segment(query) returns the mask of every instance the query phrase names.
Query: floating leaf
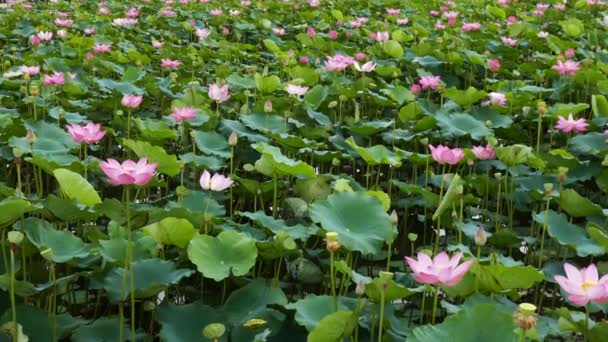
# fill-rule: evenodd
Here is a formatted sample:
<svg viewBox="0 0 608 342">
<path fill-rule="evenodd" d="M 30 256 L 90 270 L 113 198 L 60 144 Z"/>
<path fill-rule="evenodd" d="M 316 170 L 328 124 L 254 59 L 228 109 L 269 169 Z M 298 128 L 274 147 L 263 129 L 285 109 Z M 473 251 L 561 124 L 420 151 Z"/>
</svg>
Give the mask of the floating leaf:
<svg viewBox="0 0 608 342">
<path fill-rule="evenodd" d="M 273 172 L 282 175 L 294 175 L 314 178 L 316 174 L 313 168 L 303 161 L 296 161 L 283 155 L 278 147 L 272 146 L 264 143 L 253 144 L 253 148 L 257 150 L 269 162 Z"/>
<path fill-rule="evenodd" d="M 165 245 L 173 245 L 184 248 L 195 234 L 197 231 L 188 220 L 177 218 L 169 217 L 160 221 L 144 227 L 141 230 L 152 237 L 156 242 Z"/>
<path fill-rule="evenodd" d="M 594 215 L 602 215 L 602 208 L 598 205 L 592 202 L 588 199 L 580 195 L 579 193 L 572 189 L 565 189 L 560 192 L 560 196 L 556 199 L 562 209 L 571 216 L 576 217 L 584 217 Z"/>
<path fill-rule="evenodd" d="M 93 206 L 102 202 L 97 192 L 91 184 L 86 181 L 82 176 L 66 169 L 55 169 L 53 173 L 59 184 L 62 192 L 67 195 L 68 198 L 77 200 L 81 203 L 89 206 Z"/>
<path fill-rule="evenodd" d="M 141 158 L 147 158 L 150 163 L 159 163 L 157 170 L 158 172 L 166 174 L 170 176 L 174 176 L 178 174 L 180 170 L 179 164 L 175 155 L 169 155 L 162 147 L 151 145 L 150 143 L 142 141 L 137 141 L 125 139 L 123 142 L 124 145 L 132 150 Z"/>
<path fill-rule="evenodd" d="M 53 252 L 53 261 L 57 263 L 61 263 L 69 261 L 75 258 L 84 258 L 88 256 L 90 252 L 90 247 L 82 241 L 79 237 L 75 236 L 72 232 L 64 230 L 57 230 L 54 225 L 46 221 L 36 218 L 30 217 L 21 222 L 18 222 L 15 226 L 26 234 L 29 240 L 41 251 L 47 248 L 51 248 Z"/>
<path fill-rule="evenodd" d="M 533 215 L 534 220 L 540 224 L 544 224 L 546 217 L 549 235 L 557 240 L 560 244 L 568 246 L 575 249 L 580 257 L 586 257 L 590 255 L 595 256 L 604 254 L 604 247 L 601 246 L 596 242 L 588 237 L 582 228 L 568 222 L 566 215 L 557 213 L 552 210 L 549 209 L 547 218 L 545 212 L 537 213 Z"/>
</svg>

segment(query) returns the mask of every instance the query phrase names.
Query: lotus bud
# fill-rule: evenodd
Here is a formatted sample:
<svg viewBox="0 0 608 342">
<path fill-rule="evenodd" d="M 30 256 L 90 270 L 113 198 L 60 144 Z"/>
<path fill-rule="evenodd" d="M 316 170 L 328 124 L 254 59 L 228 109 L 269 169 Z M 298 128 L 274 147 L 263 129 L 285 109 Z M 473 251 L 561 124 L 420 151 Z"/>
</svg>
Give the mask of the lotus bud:
<svg viewBox="0 0 608 342">
<path fill-rule="evenodd" d="M 409 233 L 407 236 L 409 241 L 411 242 L 415 242 L 417 239 L 417 234 L 413 233 Z"/>
<path fill-rule="evenodd" d="M 9 231 L 8 234 L 8 241 L 12 244 L 17 246 L 21 244 L 24 238 L 24 234 L 22 232 L 18 231 Z"/>
<path fill-rule="evenodd" d="M 358 282 L 355 289 L 355 293 L 359 296 L 363 296 L 361 295 L 365 294 L 365 287 L 366 287 L 365 283 L 361 282 Z"/>
<path fill-rule="evenodd" d="M 337 158 L 333 158 L 332 161 L 332 166 L 337 167 L 341 165 L 341 160 Z"/>
<path fill-rule="evenodd" d="M 453 220 L 457 220 L 458 218 L 458 214 L 456 210 L 454 208 L 451 213 L 451 216 Z"/>
<path fill-rule="evenodd" d="M 389 218 L 391 224 L 396 225 L 398 224 L 398 216 L 396 210 L 393 210 L 390 215 Z"/>
<path fill-rule="evenodd" d="M 345 102 L 348 101 L 348 97 L 345 95 L 341 95 L 340 94 L 339 99 L 341 102 Z"/>
<path fill-rule="evenodd" d="M 36 85 L 30 85 L 30 94 L 33 96 L 38 96 L 39 94 L 39 87 Z"/>
<path fill-rule="evenodd" d="M 25 94 L 27 94 L 27 87 L 25 86 L 21 86 L 20 89 L 20 93 Z"/>
<path fill-rule="evenodd" d="M 487 241 L 487 235 L 483 227 L 480 225 L 477 230 L 475 236 L 475 244 L 480 247 L 485 245 Z"/>
<path fill-rule="evenodd" d="M 40 252 L 40 255 L 48 262 L 52 262 L 53 256 L 53 250 L 50 248 L 46 248 Z"/>
<path fill-rule="evenodd" d="M 537 318 L 535 313 L 536 309 L 535 305 L 528 303 L 521 303 L 518 307 L 513 314 L 514 321 L 518 326 L 524 330 L 529 330 L 535 327 L 537 322 Z"/>
<path fill-rule="evenodd" d="M 335 252 L 341 247 L 341 243 L 337 240 L 338 236 L 338 232 L 327 232 L 325 236 L 326 246 L 327 251 L 331 253 Z"/>
<path fill-rule="evenodd" d="M 7 68 L 11 66 L 11 64 L 10 60 L 5 60 L 4 62 L 4 66 Z M 15 49 L 17 48 L 13 47 L 13 52 L 17 50 Z"/>
<path fill-rule="evenodd" d="M 494 176 L 496 180 L 500 182 L 502 179 L 502 174 L 499 172 L 495 173 L 494 172 Z"/>
<path fill-rule="evenodd" d="M 30 80 L 30 76 L 29 73 L 24 73 L 23 76 L 23 80 L 29 81 Z"/>
<path fill-rule="evenodd" d="M 145 311 L 149 312 L 154 310 L 156 308 L 156 304 L 152 301 L 148 300 L 146 300 L 143 305 L 144 311 Z"/>
<path fill-rule="evenodd" d="M 228 139 L 228 145 L 232 146 L 236 146 L 238 141 L 237 135 L 238 134 L 234 131 L 233 130 Z"/>
<path fill-rule="evenodd" d="M 120 110 L 120 109 L 116 111 L 115 114 L 116 116 L 120 116 L 119 117 L 124 115 L 124 114 L 123 110 Z"/>
<path fill-rule="evenodd" d="M 170 74 L 169 72 L 169 77 L 171 81 L 174 81 L 179 77 L 177 73 L 173 72 L 171 72 Z"/>
<path fill-rule="evenodd" d="M 566 167 L 560 167 L 558 168 L 559 176 L 559 181 L 560 183 L 564 183 L 567 177 L 567 172 L 570 170 Z"/>
<path fill-rule="evenodd" d="M 223 324 L 219 323 L 211 323 L 206 326 L 203 330 L 202 334 L 209 339 L 211 339 L 215 341 L 219 340 L 224 334 L 225 332 L 225 327 Z"/>
<path fill-rule="evenodd" d="M 425 137 L 425 138 L 420 139 L 420 143 L 424 145 L 425 146 L 427 146 L 429 141 L 429 139 Z"/>
<path fill-rule="evenodd" d="M 183 196 L 187 194 L 188 193 L 188 189 L 186 187 L 179 185 L 176 189 L 176 194 L 179 196 Z"/>
<path fill-rule="evenodd" d="M 473 159 L 469 158 L 467 158 L 467 165 L 469 166 L 473 166 L 475 162 Z"/>
<path fill-rule="evenodd" d="M 553 183 L 547 183 L 543 184 L 545 191 L 545 195 L 547 198 L 551 198 L 552 196 L 552 192 L 554 187 Z"/>
<path fill-rule="evenodd" d="M 531 108 L 528 106 L 524 106 L 522 109 L 522 113 L 524 117 L 527 117 L 529 115 Z"/>
<path fill-rule="evenodd" d="M 256 318 L 254 318 L 247 321 L 243 324 L 243 327 L 251 329 L 257 329 L 267 324 L 267 321 L 262 319 Z"/>
<path fill-rule="evenodd" d="M 265 104 L 264 105 L 264 110 L 267 114 L 268 113 L 273 111 L 273 107 L 272 102 L 271 100 L 266 100 Z"/>
<path fill-rule="evenodd" d="M 328 104 L 328 108 L 331 108 L 329 109 L 337 107 L 338 103 L 337 101 L 332 101 Z"/>
<path fill-rule="evenodd" d="M 537 111 L 542 114 L 546 113 L 547 111 L 547 104 L 543 101 L 539 101 L 537 104 Z"/>
<path fill-rule="evenodd" d="M 490 120 L 486 120 L 485 123 L 486 127 L 491 127 L 493 124 L 494 123 Z"/>
<path fill-rule="evenodd" d="M 252 164 L 248 163 L 243 165 L 243 170 L 247 172 L 251 172 L 255 171 L 255 166 Z"/>
<path fill-rule="evenodd" d="M 32 145 L 36 142 L 37 138 L 33 130 L 32 129 L 28 129 L 26 135 L 26 140 L 28 144 Z"/>
</svg>

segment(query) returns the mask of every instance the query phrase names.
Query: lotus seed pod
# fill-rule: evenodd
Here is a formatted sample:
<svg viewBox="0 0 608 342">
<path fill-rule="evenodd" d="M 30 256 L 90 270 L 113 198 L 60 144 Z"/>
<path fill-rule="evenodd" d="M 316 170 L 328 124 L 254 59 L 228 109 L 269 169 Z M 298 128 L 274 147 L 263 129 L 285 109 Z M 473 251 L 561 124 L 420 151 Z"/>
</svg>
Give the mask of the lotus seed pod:
<svg viewBox="0 0 608 342">
<path fill-rule="evenodd" d="M 345 95 L 341 95 L 340 94 L 339 99 L 341 102 L 345 102 L 348 101 L 348 97 Z"/>
<path fill-rule="evenodd" d="M 116 111 L 115 114 L 116 116 L 120 116 L 119 117 L 124 115 L 124 114 L 123 110 L 120 110 L 120 109 Z"/>
<path fill-rule="evenodd" d="M 493 124 L 494 123 L 490 120 L 486 120 L 485 123 L 486 127 L 491 127 Z"/>
<path fill-rule="evenodd" d="M 408 233 L 407 237 L 410 242 L 414 242 L 416 241 L 418 236 L 416 235 L 418 234 L 412 233 Z"/>
<path fill-rule="evenodd" d="M 537 111 L 542 114 L 546 113 L 547 111 L 547 104 L 543 101 L 539 101 L 537 104 Z"/>
<path fill-rule="evenodd" d="M 254 318 L 247 321 L 243 324 L 243 327 L 251 329 L 257 329 L 267 324 L 267 321 L 262 319 L 256 318 Z"/>
<path fill-rule="evenodd" d="M 187 194 L 188 193 L 188 189 L 186 187 L 179 185 L 176 189 L 176 194 L 179 196 L 183 196 Z"/>
<path fill-rule="evenodd" d="M 332 161 L 332 166 L 337 167 L 341 165 L 341 160 L 337 158 L 333 158 Z"/>
<path fill-rule="evenodd" d="M 16 157 L 14 158 L 21 158 L 23 156 L 24 152 L 24 151 L 18 148 L 13 148 L 13 152 L 12 150 L 14 156 Z"/>
<path fill-rule="evenodd" d="M 502 177 L 502 174 L 499 172 L 495 173 L 494 172 L 494 176 L 497 181 L 501 181 Z"/>
<path fill-rule="evenodd" d="M 532 329 L 536 326 L 537 322 L 537 318 L 535 313 L 536 309 L 535 305 L 527 303 L 521 303 L 518 307 L 513 314 L 514 321 L 518 326 L 524 330 L 528 330 Z"/>
<path fill-rule="evenodd" d="M 255 166 L 252 164 L 248 163 L 243 165 L 243 170 L 247 172 L 251 172 L 255 171 Z"/>
<path fill-rule="evenodd" d="M 355 289 L 355 293 L 359 296 L 363 296 L 361 295 L 365 294 L 365 290 L 366 286 L 365 283 L 361 282 L 358 282 Z"/>
<path fill-rule="evenodd" d="M 337 107 L 338 103 L 337 101 L 332 101 L 328 104 L 328 108 L 331 108 L 329 109 Z"/>
<path fill-rule="evenodd" d="M 22 232 L 18 231 L 9 231 L 8 234 L 8 239 L 10 243 L 16 245 L 20 245 L 22 242 L 24 238 L 24 234 Z"/>
<path fill-rule="evenodd" d="M 337 240 L 338 236 L 338 233 L 334 232 L 329 232 L 327 233 L 326 234 L 326 240 L 325 238 L 326 244 L 326 250 L 331 253 L 333 253 L 337 251 L 341 247 L 341 243 Z"/>
<path fill-rule="evenodd" d="M 552 191 L 554 186 L 553 183 L 544 183 L 543 185 L 546 192 L 550 192 Z"/>
<path fill-rule="evenodd" d="M 264 110 L 267 114 L 268 113 L 273 111 L 273 105 L 271 100 L 266 100 L 264 106 Z"/>
<path fill-rule="evenodd" d="M 211 323 L 204 328 L 202 334 L 206 337 L 213 340 L 216 340 L 220 338 L 224 335 L 225 331 L 225 327 L 223 324 L 219 323 Z"/>
<path fill-rule="evenodd" d="M 146 300 L 143 305 L 144 311 L 152 311 L 156 308 L 156 304 L 152 301 L 148 300 Z"/>
<path fill-rule="evenodd" d="M 428 144 L 429 140 L 429 139 L 425 137 L 425 138 L 420 139 L 420 143 L 426 146 Z"/>
</svg>

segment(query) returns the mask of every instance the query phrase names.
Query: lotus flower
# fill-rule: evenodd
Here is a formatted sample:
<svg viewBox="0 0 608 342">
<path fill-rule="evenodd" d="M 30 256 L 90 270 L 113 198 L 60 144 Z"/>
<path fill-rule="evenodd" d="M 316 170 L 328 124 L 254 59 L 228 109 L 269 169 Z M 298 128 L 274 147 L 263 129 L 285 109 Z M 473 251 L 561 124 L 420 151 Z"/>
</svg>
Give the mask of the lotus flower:
<svg viewBox="0 0 608 342">
<path fill-rule="evenodd" d="M 69 19 L 64 19 L 56 18 L 54 21 L 54 22 L 57 26 L 64 27 L 70 27 L 74 24 L 73 20 Z"/>
<path fill-rule="evenodd" d="M 217 103 L 221 103 L 226 101 L 230 98 L 228 85 L 226 84 L 220 87 L 219 85 L 214 83 L 209 86 L 208 93 L 209 98 L 217 102 Z"/>
<path fill-rule="evenodd" d="M 39 37 L 41 41 L 49 41 L 52 39 L 53 35 L 53 33 L 52 32 L 48 32 L 42 31 L 37 33 L 38 39 Z"/>
<path fill-rule="evenodd" d="M 590 301 L 598 304 L 602 304 L 608 302 L 608 275 L 604 275 L 600 280 L 595 263 L 585 268 L 578 269 L 569 263 L 565 263 L 564 268 L 567 278 L 561 275 L 557 275 L 553 278 L 568 295 L 569 301 L 578 306 L 584 306 Z"/>
<path fill-rule="evenodd" d="M 358 62 L 354 62 L 354 66 L 357 71 L 367 73 L 371 72 L 375 70 L 376 65 L 373 61 L 369 61 L 367 62 L 361 66 Z"/>
<path fill-rule="evenodd" d="M 517 45 L 518 41 L 515 39 L 507 37 L 501 37 L 501 40 L 503 44 L 509 46 L 513 47 Z"/>
<path fill-rule="evenodd" d="M 331 56 L 333 57 L 328 57 L 324 64 L 325 64 L 325 68 L 330 71 L 342 71 L 348 67 L 354 64 L 354 59 L 351 57 L 338 54 L 339 55 Z"/>
<path fill-rule="evenodd" d="M 299 96 L 304 96 L 307 91 L 309 88 L 304 86 L 300 86 L 291 84 L 288 84 L 286 87 L 286 91 L 291 95 L 301 97 Z"/>
<path fill-rule="evenodd" d="M 161 63 L 160 66 L 164 68 L 170 69 L 174 69 L 178 68 L 181 64 L 182 63 L 178 60 L 165 59 L 161 59 Z"/>
<path fill-rule="evenodd" d="M 488 64 L 488 69 L 494 73 L 498 72 L 501 66 L 499 60 L 495 59 L 492 59 Z"/>
<path fill-rule="evenodd" d="M 44 75 L 44 76 L 42 84 L 46 86 L 49 85 L 63 85 L 65 82 L 65 77 L 63 73 L 55 72 L 51 75 L 47 75 L 49 74 Z"/>
<path fill-rule="evenodd" d="M 566 120 L 563 116 L 558 116 L 558 123 L 554 128 L 564 133 L 577 132 L 575 133 L 585 132 L 589 125 L 586 121 L 586 119 L 582 118 L 575 120 L 571 112 Z"/>
<path fill-rule="evenodd" d="M 441 81 L 440 76 L 423 76 L 421 77 L 420 78 L 419 83 L 423 90 L 424 89 L 436 89 L 439 85 Z"/>
<path fill-rule="evenodd" d="M 202 174 L 200 178 L 200 185 L 202 189 L 208 191 L 208 190 L 215 191 L 222 191 L 226 189 L 232 185 L 234 181 L 228 177 L 226 177 L 216 172 L 212 177 L 206 169 Z"/>
<path fill-rule="evenodd" d="M 73 124 L 66 126 L 68 132 L 74 141 L 79 143 L 83 142 L 87 144 L 94 144 L 98 142 L 106 135 L 106 131 L 101 130 L 101 125 L 91 122 L 90 122 L 85 125 L 81 125 Z"/>
<path fill-rule="evenodd" d="M 93 51 L 96 53 L 107 53 L 111 51 L 111 45 L 109 44 L 102 44 L 96 43 L 93 47 Z"/>
<path fill-rule="evenodd" d="M 27 74 L 31 76 L 39 74 L 40 70 L 40 67 L 38 66 L 29 66 L 23 65 L 19 67 L 19 71 L 24 74 Z"/>
<path fill-rule="evenodd" d="M 437 162 L 442 165 L 448 164 L 453 165 L 457 164 L 464 156 L 464 152 L 461 148 L 457 148 L 451 149 L 447 146 L 439 145 L 435 147 L 432 145 L 428 145 L 431 150 L 432 158 Z"/>
<path fill-rule="evenodd" d="M 492 160 L 496 158 L 496 156 L 495 152 L 491 146 L 489 145 L 484 146 L 486 147 L 480 146 L 476 146 L 472 147 L 472 150 L 476 157 L 481 160 Z"/>
<path fill-rule="evenodd" d="M 185 107 L 181 108 L 174 108 L 172 113 L 169 116 L 175 120 L 175 121 L 179 122 L 192 119 L 196 117 L 197 110 L 196 108 L 188 107 Z"/>
<path fill-rule="evenodd" d="M 506 105 L 507 101 L 506 95 L 501 93 L 495 92 L 491 92 L 488 94 L 489 98 L 489 104 L 500 106 L 502 106 Z"/>
<path fill-rule="evenodd" d="M 560 75 L 566 75 L 575 76 L 577 71 L 580 69 L 580 64 L 581 63 L 570 60 L 566 60 L 565 62 L 559 61 L 558 60 L 556 65 L 552 66 L 552 69 L 558 71 Z"/>
<path fill-rule="evenodd" d="M 451 260 L 446 252 L 441 252 L 432 259 L 426 254 L 418 252 L 418 260 L 408 257 L 404 257 L 407 263 L 414 273 L 416 281 L 421 283 L 439 286 L 453 286 L 458 284 L 475 261 L 469 260 L 459 265 L 460 260 L 463 254 L 460 252 L 455 254 Z"/>
<path fill-rule="evenodd" d="M 143 98 L 143 96 L 139 95 L 125 94 L 122 99 L 121 102 L 122 106 L 133 109 L 138 108 L 142 102 Z"/>
<path fill-rule="evenodd" d="M 470 23 L 464 22 L 462 25 L 462 30 L 465 32 L 469 32 L 476 31 L 481 29 L 481 24 L 478 22 Z"/>
<path fill-rule="evenodd" d="M 134 184 L 140 186 L 146 185 L 152 178 L 158 165 L 157 163 L 148 163 L 147 158 L 142 158 L 137 162 L 130 160 L 126 160 L 121 164 L 117 161 L 113 159 L 108 159 L 105 161 L 100 163 L 100 167 L 109 179 L 108 182 L 113 185 L 130 185 Z"/>
<path fill-rule="evenodd" d="M 210 34 L 211 33 L 209 29 L 205 28 L 198 28 L 195 30 L 195 34 L 199 39 L 200 40 L 207 38 Z"/>
</svg>

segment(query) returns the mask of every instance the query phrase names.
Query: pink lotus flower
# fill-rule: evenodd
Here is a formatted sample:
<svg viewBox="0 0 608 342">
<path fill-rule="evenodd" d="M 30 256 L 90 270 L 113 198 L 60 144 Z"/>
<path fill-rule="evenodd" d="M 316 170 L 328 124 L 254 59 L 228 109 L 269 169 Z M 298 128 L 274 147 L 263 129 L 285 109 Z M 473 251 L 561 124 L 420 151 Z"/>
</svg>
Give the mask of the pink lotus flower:
<svg viewBox="0 0 608 342">
<path fill-rule="evenodd" d="M 325 66 L 326 69 L 330 71 L 342 71 L 348 67 L 354 64 L 354 59 L 351 57 L 346 56 L 337 54 L 339 55 L 331 56 L 333 57 L 328 57 L 326 61 L 324 62 Z"/>
<path fill-rule="evenodd" d="M 218 173 L 215 173 L 212 177 L 206 169 L 202 174 L 200 178 L 200 185 L 203 190 L 210 191 L 208 190 L 215 191 L 222 191 L 226 189 L 231 186 L 234 182 L 233 180 Z"/>
<path fill-rule="evenodd" d="M 125 94 L 122 99 L 121 102 L 122 106 L 133 109 L 138 108 L 142 102 L 143 98 L 143 96 L 139 95 Z"/>
<path fill-rule="evenodd" d="M 463 22 L 462 26 L 462 30 L 465 32 L 469 32 L 476 31 L 481 29 L 481 24 L 478 22 L 471 23 Z"/>
<path fill-rule="evenodd" d="M 299 97 L 304 96 L 307 91 L 309 88 L 304 86 L 300 86 L 292 84 L 288 84 L 286 87 L 286 90 L 288 94 Z"/>
<path fill-rule="evenodd" d="M 518 41 L 515 39 L 507 37 L 501 37 L 501 40 L 503 44 L 509 46 L 513 47 L 517 45 Z"/>
<path fill-rule="evenodd" d="M 126 17 L 131 18 L 137 18 L 140 14 L 139 9 L 134 7 L 130 8 L 129 8 L 127 12 L 125 14 Z"/>
<path fill-rule="evenodd" d="M 228 85 L 226 84 L 220 87 L 219 85 L 214 83 L 209 86 L 208 93 L 209 98 L 217 102 L 217 103 L 221 103 L 226 101 L 230 98 Z"/>
<path fill-rule="evenodd" d="M 106 131 L 101 130 L 101 125 L 91 122 L 90 122 L 85 125 L 81 125 L 73 124 L 66 126 L 68 132 L 74 141 L 79 143 L 83 142 L 87 144 L 94 144 L 98 142 L 106 135 Z"/>
<path fill-rule="evenodd" d="M 436 89 L 439 85 L 441 81 L 440 76 L 423 76 L 419 78 L 419 83 L 423 90 L 424 89 Z"/>
<path fill-rule="evenodd" d="M 327 34 L 328 38 L 334 40 L 338 38 L 338 32 L 335 30 L 330 30 Z"/>
<path fill-rule="evenodd" d="M 395 16 L 400 14 L 401 13 L 400 9 L 387 8 L 386 10 L 385 10 L 388 15 Z"/>
<path fill-rule="evenodd" d="M 484 146 L 486 147 L 480 146 L 476 146 L 472 147 L 472 151 L 477 158 L 481 160 L 492 160 L 496 158 L 496 156 L 495 152 L 491 146 L 489 145 Z"/>
<path fill-rule="evenodd" d="M 96 53 L 107 53 L 111 51 L 111 45 L 109 44 L 102 44 L 96 43 L 93 47 L 93 51 Z"/>
<path fill-rule="evenodd" d="M 356 70 L 360 72 L 367 73 L 371 72 L 375 70 L 376 65 L 373 61 L 369 61 L 367 62 L 361 66 L 358 62 L 354 62 L 354 66 Z"/>
<path fill-rule="evenodd" d="M 105 174 L 109 178 L 108 182 L 113 185 L 130 185 L 134 184 L 140 186 L 146 185 L 152 178 L 158 165 L 157 163 L 153 163 L 149 164 L 147 158 L 143 158 L 136 162 L 132 160 L 126 160 L 121 164 L 117 161 L 111 158 L 100 163 L 100 167 Z"/>
<path fill-rule="evenodd" d="M 39 45 L 41 43 L 41 39 L 38 36 L 34 35 L 32 37 L 31 35 L 30 41 L 32 45 Z"/>
<path fill-rule="evenodd" d="M 600 280 L 595 263 L 585 268 L 578 269 L 569 263 L 565 263 L 564 268 L 567 278 L 561 275 L 557 275 L 553 278 L 568 295 L 568 300 L 574 304 L 580 306 L 584 306 L 591 301 L 597 304 L 602 304 L 608 302 L 608 275 L 604 275 Z"/>
<path fill-rule="evenodd" d="M 453 286 L 458 284 L 475 261 L 471 260 L 466 261 L 459 265 L 460 260 L 463 254 L 459 251 L 451 260 L 447 253 L 441 252 L 432 259 L 426 254 L 420 252 L 417 254 L 418 260 L 408 257 L 404 257 L 407 263 L 414 273 L 416 281 L 421 283 L 439 286 Z"/>
<path fill-rule="evenodd" d="M 488 64 L 488 69 L 494 73 L 498 72 L 501 66 L 499 60 L 495 59 L 492 59 Z"/>
<path fill-rule="evenodd" d="M 389 32 L 383 31 L 385 32 L 373 32 L 370 36 L 373 40 L 380 41 L 385 41 L 389 40 L 390 37 Z"/>
<path fill-rule="evenodd" d="M 55 24 L 60 27 L 70 27 L 74 24 L 73 20 L 69 19 L 64 19 L 56 18 L 54 21 Z"/>
<path fill-rule="evenodd" d="M 109 15 L 111 12 L 109 8 L 105 7 L 101 7 L 98 9 L 98 13 L 102 15 Z"/>
<path fill-rule="evenodd" d="M 171 69 L 175 69 L 179 67 L 181 64 L 182 63 L 178 60 L 165 59 L 161 59 L 161 64 L 159 65 L 163 68 Z"/>
<path fill-rule="evenodd" d="M 442 13 L 442 16 L 447 20 L 448 24 L 448 25 L 452 26 L 455 25 L 457 17 L 458 17 L 459 13 L 455 11 L 446 11 Z"/>
<path fill-rule="evenodd" d="M 414 83 L 410 88 L 410 91 L 415 95 L 419 95 L 421 92 L 421 87 L 418 83 Z"/>
<path fill-rule="evenodd" d="M 196 117 L 197 110 L 196 108 L 188 107 L 184 107 L 180 108 L 174 107 L 172 112 L 169 116 L 178 122 L 193 119 Z"/>
<path fill-rule="evenodd" d="M 564 57 L 567 58 L 571 58 L 575 56 L 575 52 L 573 48 L 568 48 L 564 54 Z"/>
<path fill-rule="evenodd" d="M 240 0 L 240 6 L 245 7 L 249 7 L 251 5 L 251 1 L 246 0 L 242 0 L 241 2 Z"/>
<path fill-rule="evenodd" d="M 299 58 L 299 62 L 302 64 L 308 64 L 309 60 L 308 56 L 302 56 L 300 57 Z"/>
<path fill-rule="evenodd" d="M 31 76 L 39 74 L 40 70 L 40 67 L 38 66 L 29 66 L 23 65 L 19 67 L 19 71 L 23 74 L 27 74 Z"/>
<path fill-rule="evenodd" d="M 117 18 L 112 21 L 114 26 L 124 27 L 128 27 L 136 25 L 138 22 L 138 20 L 137 19 L 129 18 Z"/>
<path fill-rule="evenodd" d="M 558 122 L 555 128 L 563 133 L 567 133 L 574 132 L 578 133 L 586 131 L 589 124 L 587 123 L 585 118 L 582 118 L 575 120 L 571 112 L 566 120 L 563 116 L 558 116 Z"/>
<path fill-rule="evenodd" d="M 558 71 L 560 75 L 566 75 L 575 76 L 577 71 L 580 69 L 580 64 L 581 63 L 570 60 L 566 60 L 564 63 L 560 60 L 559 62 L 558 60 L 556 65 L 552 66 L 552 69 Z"/>
<path fill-rule="evenodd" d="M 502 106 L 506 105 L 507 101 L 506 95 L 501 93 L 495 92 L 491 92 L 488 94 L 489 98 L 489 104 L 495 105 L 498 106 Z"/>
<path fill-rule="evenodd" d="M 272 28 L 272 32 L 276 35 L 278 36 L 282 36 L 285 35 L 286 32 L 285 29 L 281 28 Z"/>
<path fill-rule="evenodd" d="M 354 56 L 354 59 L 358 61 L 363 61 L 367 59 L 367 55 L 365 53 L 361 52 L 356 52 Z"/>
<path fill-rule="evenodd" d="M 223 14 L 223 11 L 220 9 L 212 9 L 210 12 L 211 15 L 214 16 L 219 16 Z"/>
<path fill-rule="evenodd" d="M 164 42 L 158 41 L 157 40 L 153 40 L 152 42 L 152 46 L 157 49 L 161 48 L 164 44 Z"/>
<path fill-rule="evenodd" d="M 397 24 L 400 25 L 407 25 L 409 23 L 409 19 L 407 18 L 399 18 L 401 19 L 397 19 Z"/>
<path fill-rule="evenodd" d="M 96 33 L 96 29 L 92 27 L 88 27 L 90 28 L 85 28 L 84 31 L 85 35 L 89 35 L 88 36 L 92 35 Z"/>
<path fill-rule="evenodd" d="M 308 27 L 306 31 L 307 36 L 311 38 L 316 36 L 316 32 L 315 32 L 314 28 L 310 27 Z"/>
<path fill-rule="evenodd" d="M 445 164 L 453 165 L 457 164 L 464 156 L 464 152 L 461 148 L 457 148 L 451 149 L 447 146 L 439 145 L 435 147 L 429 144 L 429 148 L 430 148 L 433 159 L 441 165 L 447 165 Z"/>
<path fill-rule="evenodd" d="M 40 39 L 42 41 L 49 41 L 52 39 L 53 35 L 53 33 L 52 32 L 40 31 L 42 32 L 38 32 L 37 35 Z"/>
<path fill-rule="evenodd" d="M 44 75 L 43 82 L 41 83 L 45 86 L 52 85 L 63 85 L 65 82 L 65 77 L 63 73 L 55 72 L 51 75 L 47 75 L 49 74 Z"/>
<path fill-rule="evenodd" d="M 201 40 L 207 38 L 210 34 L 211 33 L 209 29 L 205 28 L 197 28 L 195 31 L 196 36 Z"/>
</svg>

